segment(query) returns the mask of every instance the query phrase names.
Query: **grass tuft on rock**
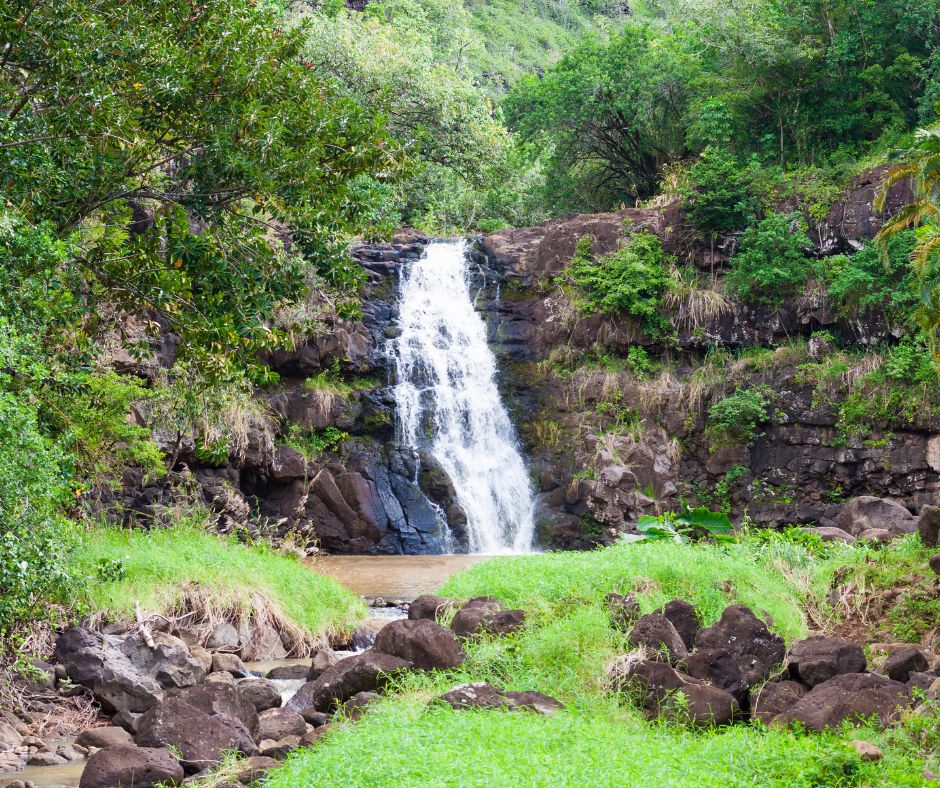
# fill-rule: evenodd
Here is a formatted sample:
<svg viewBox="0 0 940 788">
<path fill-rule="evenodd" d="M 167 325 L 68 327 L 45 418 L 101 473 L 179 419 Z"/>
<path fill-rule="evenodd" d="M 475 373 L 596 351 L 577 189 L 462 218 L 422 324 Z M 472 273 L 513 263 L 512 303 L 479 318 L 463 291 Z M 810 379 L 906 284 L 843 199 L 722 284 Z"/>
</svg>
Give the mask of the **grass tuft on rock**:
<svg viewBox="0 0 940 788">
<path fill-rule="evenodd" d="M 188 520 L 174 527 L 149 530 L 97 527 L 87 530 L 71 558 L 77 574 L 86 580 L 82 592 L 86 606 L 107 618 L 133 618 L 138 601 L 143 612 L 170 616 L 191 613 L 190 622 L 219 621 L 269 623 L 286 633 L 297 649 L 308 648 L 329 634 L 350 632 L 363 618 L 366 610 L 361 600 L 334 580 L 314 572 L 292 556 L 277 552 L 262 543 L 248 545 L 204 531 L 199 522 Z"/>
</svg>

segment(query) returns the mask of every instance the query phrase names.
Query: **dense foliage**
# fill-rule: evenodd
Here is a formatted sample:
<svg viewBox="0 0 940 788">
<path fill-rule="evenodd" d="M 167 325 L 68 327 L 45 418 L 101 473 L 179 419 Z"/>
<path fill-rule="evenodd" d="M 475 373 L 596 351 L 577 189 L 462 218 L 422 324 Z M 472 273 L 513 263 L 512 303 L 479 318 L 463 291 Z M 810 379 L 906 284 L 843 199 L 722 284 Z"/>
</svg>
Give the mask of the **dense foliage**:
<svg viewBox="0 0 940 788">
<path fill-rule="evenodd" d="M 670 326 L 660 307 L 660 300 L 669 285 L 669 265 L 672 259 L 664 253 L 659 237 L 647 232 L 637 232 L 628 238 L 622 247 L 607 255 L 595 257 L 591 254 L 592 238 L 587 235 L 578 240 L 574 255 L 563 277 L 576 286 L 580 294 L 582 311 L 608 314 L 625 313 L 639 322 L 646 332 L 660 337 Z"/>
<path fill-rule="evenodd" d="M 210 0 L 195 7 L 168 0 L 147 3 L 12 2 L 0 11 L 0 351 L 4 359 L 0 376 L 6 492 L 0 493 L 0 565 L 0 631 L 37 608 L 43 599 L 68 593 L 63 560 L 66 515 L 96 504 L 132 465 L 155 477 L 165 472 L 164 457 L 129 412 L 132 405 L 154 400 L 150 410 L 212 450 L 214 403 L 228 399 L 218 392 L 243 391 L 249 380 L 270 379 L 257 354 L 286 341 L 288 329 L 272 320 L 280 309 L 307 296 L 308 282 L 319 273 L 325 287 L 348 287 L 359 280 L 344 250 L 349 238 L 372 222 L 379 189 L 362 185 L 391 183 L 406 166 L 402 146 L 387 134 L 385 116 L 339 94 L 303 55 L 303 30 L 282 30 L 274 13 L 237 0 Z M 109 369 L 115 354 L 143 361 L 152 355 L 154 335 L 162 330 L 177 337 L 176 364 L 161 382 L 119 376 Z"/>
</svg>

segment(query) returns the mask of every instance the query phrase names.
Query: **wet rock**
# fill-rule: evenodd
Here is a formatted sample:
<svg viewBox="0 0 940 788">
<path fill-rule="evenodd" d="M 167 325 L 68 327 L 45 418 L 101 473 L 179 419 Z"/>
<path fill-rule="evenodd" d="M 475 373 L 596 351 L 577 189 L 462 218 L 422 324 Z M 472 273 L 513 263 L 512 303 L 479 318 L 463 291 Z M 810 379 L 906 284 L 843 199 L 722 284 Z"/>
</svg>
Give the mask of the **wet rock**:
<svg viewBox="0 0 940 788">
<path fill-rule="evenodd" d="M 725 609 L 720 620 L 715 625 L 698 631 L 695 642 L 696 648 L 723 649 L 729 652 L 736 660 L 747 685 L 751 686 L 768 677 L 772 668 L 782 662 L 785 654 L 785 645 L 783 639 L 769 631 L 765 623 L 754 615 L 750 609 L 742 605 L 732 605 Z"/>
<path fill-rule="evenodd" d="M 888 531 L 893 537 L 915 532 L 917 528 L 916 520 L 904 506 L 892 500 L 870 496 L 860 496 L 847 501 L 835 521 L 835 526 L 855 536 L 862 536 L 866 531 L 877 530 Z"/>
<path fill-rule="evenodd" d="M 184 776 L 184 771 L 178 760 L 165 748 L 149 748 L 123 745 L 99 750 L 90 757 L 82 773 L 79 784 L 81 788 L 115 788 L 115 786 L 132 786 L 136 788 L 153 788 L 159 785 L 176 785 L 182 783 Z"/>
<path fill-rule="evenodd" d="M 212 669 L 212 654 L 207 650 L 196 644 L 194 644 L 189 646 L 191 656 L 198 660 L 203 667 L 204 671 L 208 674 Z"/>
<path fill-rule="evenodd" d="M 723 649 L 699 649 L 680 662 L 678 669 L 691 677 L 707 681 L 712 685 L 729 693 L 741 702 L 745 697 L 748 689 L 740 669 L 737 663 L 730 653 Z"/>
<path fill-rule="evenodd" d="M 211 672 L 226 672 L 237 678 L 245 678 L 251 674 L 237 655 L 229 653 L 220 652 L 212 655 Z"/>
<path fill-rule="evenodd" d="M 300 712 L 312 707 L 316 711 L 328 711 L 362 691 L 375 691 L 384 688 L 390 678 L 409 667 L 406 661 L 393 656 L 370 650 L 343 660 L 325 671 L 316 679 L 304 685 L 287 703 L 287 707 Z"/>
<path fill-rule="evenodd" d="M 202 680 L 205 675 L 202 665 L 183 648 L 161 642 L 152 650 L 138 634 L 123 638 L 113 635 L 105 635 L 82 628 L 72 628 L 59 637 L 56 643 L 56 656 L 65 667 L 71 680 L 89 688 L 106 709 L 117 711 L 125 709 L 135 712 L 145 711 L 164 696 L 164 690 L 191 686 Z"/>
<path fill-rule="evenodd" d="M 278 760 L 282 760 L 286 758 L 290 752 L 300 746 L 301 741 L 301 737 L 297 736 L 288 736 L 278 740 L 264 739 L 260 742 L 259 747 L 263 757 L 269 757 Z"/>
<path fill-rule="evenodd" d="M 206 683 L 177 692 L 175 696 L 192 706 L 209 715 L 225 715 L 240 721 L 253 739 L 257 739 L 259 731 L 259 716 L 253 704 L 243 695 L 235 684 Z"/>
<path fill-rule="evenodd" d="M 917 530 L 924 545 L 930 547 L 937 547 L 940 542 L 940 507 L 929 505 L 923 507 L 917 521 Z"/>
<path fill-rule="evenodd" d="M 728 724 L 740 714 L 740 704 L 730 693 L 695 678 L 682 674 L 664 663 L 651 660 L 631 661 L 614 666 L 612 677 L 615 687 L 632 696 L 642 707 L 645 713 L 651 717 L 661 716 L 703 727 Z"/>
<path fill-rule="evenodd" d="M 257 738 L 279 740 L 289 736 L 302 736 L 306 731 L 306 724 L 302 716 L 295 710 L 283 708 L 265 710 L 259 715 L 260 731 Z"/>
<path fill-rule="evenodd" d="M 329 668 L 336 664 L 340 659 L 336 652 L 329 648 L 319 650 L 313 657 L 311 665 L 306 676 L 307 681 L 313 681 Z"/>
<path fill-rule="evenodd" d="M 688 658 L 688 651 L 682 639 L 671 622 L 662 613 L 650 613 L 639 618 L 630 633 L 628 642 L 635 647 L 644 646 L 656 652 L 666 652 L 669 662 L 673 663 Z"/>
<path fill-rule="evenodd" d="M 279 765 L 278 761 L 273 758 L 262 755 L 256 755 L 247 759 L 242 763 L 242 767 L 235 778 L 237 782 L 245 785 L 249 785 L 261 781 L 267 771 Z"/>
<path fill-rule="evenodd" d="M 237 684 L 238 691 L 241 696 L 254 706 L 256 711 L 260 713 L 269 709 L 278 708 L 283 704 L 279 689 L 268 679 L 246 679 Z"/>
<path fill-rule="evenodd" d="M 22 736 L 15 728 L 5 721 L 0 720 L 0 752 L 6 752 L 22 745 Z"/>
<path fill-rule="evenodd" d="M 368 706 L 380 698 L 378 694 L 374 692 L 359 692 L 344 704 L 341 708 L 342 713 L 350 720 L 359 720 L 366 712 Z"/>
<path fill-rule="evenodd" d="M 691 651 L 694 647 L 695 637 L 701 628 L 698 613 L 694 606 L 682 599 L 675 599 L 665 604 L 658 612 L 671 622 L 681 638 L 687 649 Z"/>
<path fill-rule="evenodd" d="M 64 764 L 68 762 L 66 758 L 54 752 L 48 751 L 41 751 L 30 755 L 27 759 L 27 765 L 32 766 L 54 766 Z"/>
<path fill-rule="evenodd" d="M 279 633 L 273 626 L 265 625 L 254 626 L 251 630 L 240 633 L 240 637 L 242 642 L 241 653 L 242 658 L 249 661 L 276 659 L 282 659 L 287 657 L 287 651 L 284 647 Z"/>
<path fill-rule="evenodd" d="M 375 650 L 398 657 L 412 664 L 417 668 L 426 670 L 454 668 L 462 664 L 466 657 L 453 632 L 428 619 L 409 620 L 405 619 L 393 621 L 385 626 L 379 633 L 374 644 Z"/>
<path fill-rule="evenodd" d="M 309 670 L 308 666 L 301 664 L 295 664 L 291 665 L 281 665 L 272 669 L 266 674 L 266 678 L 274 680 L 306 680 Z"/>
<path fill-rule="evenodd" d="M 411 620 L 429 619 L 427 620 L 437 621 L 438 615 L 444 611 L 450 603 L 447 599 L 434 595 L 421 595 L 409 604 L 408 617 Z"/>
<path fill-rule="evenodd" d="M 792 707 L 774 718 L 773 725 L 788 725 L 793 722 L 798 722 L 806 728 L 819 731 L 829 728 L 835 729 L 845 720 L 864 720 L 875 717 L 884 725 L 896 718 L 900 709 L 909 708 L 911 701 L 910 690 L 899 682 L 870 673 L 851 673 L 837 676 L 813 688 Z"/>
<path fill-rule="evenodd" d="M 770 724 L 774 718 L 793 707 L 809 691 L 806 686 L 796 681 L 787 680 L 776 682 L 768 682 L 758 689 L 751 691 L 750 696 L 751 717 L 760 721 L 766 725 Z"/>
<path fill-rule="evenodd" d="M 215 627 L 208 639 L 206 645 L 208 649 L 212 650 L 227 649 L 233 651 L 237 650 L 240 645 L 240 639 L 238 630 L 231 624 L 226 622 Z"/>
<path fill-rule="evenodd" d="M 503 690 L 484 682 L 460 685 L 452 689 L 437 699 L 457 710 L 472 709 L 498 709 L 532 711 L 547 716 L 565 708 L 564 704 L 549 696 L 533 691 L 516 692 Z"/>
<path fill-rule="evenodd" d="M 194 773 L 218 763 L 224 752 L 234 750 L 249 756 L 257 754 L 257 749 L 248 730 L 238 719 L 222 714 L 209 715 L 178 698 L 169 698 L 156 704 L 141 717 L 136 739 L 138 746 L 155 748 L 172 746 L 181 752 L 183 765 L 187 772 Z"/>
<path fill-rule="evenodd" d="M 122 727 L 113 726 L 86 729 L 74 740 L 80 746 L 102 748 L 123 745 L 133 745 L 133 739 L 130 733 Z"/>
<path fill-rule="evenodd" d="M 929 663 L 920 649 L 914 646 L 900 649 L 889 655 L 884 665 L 884 672 L 889 678 L 899 682 L 907 682 L 912 672 L 926 672 L 929 668 Z"/>
<path fill-rule="evenodd" d="M 788 661 L 791 675 L 810 687 L 816 686 L 838 675 L 864 672 L 867 666 L 867 660 L 861 647 L 847 639 L 836 637 L 816 636 L 794 642 L 788 655 Z"/>
<path fill-rule="evenodd" d="M 623 595 L 613 592 L 606 595 L 604 604 L 614 626 L 621 631 L 628 632 L 640 615 L 640 607 L 633 593 Z"/>
<path fill-rule="evenodd" d="M 305 721 L 306 722 L 316 728 L 324 726 L 328 724 L 331 718 L 331 715 L 327 713 L 314 711 L 311 707 L 302 711 L 301 714 Z"/>
</svg>

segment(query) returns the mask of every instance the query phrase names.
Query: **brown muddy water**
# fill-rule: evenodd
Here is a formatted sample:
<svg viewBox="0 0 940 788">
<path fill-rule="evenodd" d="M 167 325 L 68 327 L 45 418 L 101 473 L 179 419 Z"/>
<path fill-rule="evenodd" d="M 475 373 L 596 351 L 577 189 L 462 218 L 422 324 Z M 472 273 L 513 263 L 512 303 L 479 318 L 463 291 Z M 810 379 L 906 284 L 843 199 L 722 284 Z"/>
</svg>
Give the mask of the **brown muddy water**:
<svg viewBox="0 0 940 788">
<path fill-rule="evenodd" d="M 490 557 L 488 555 L 456 555 L 408 556 L 324 556 L 309 559 L 307 563 L 312 569 L 332 577 L 355 593 L 371 600 L 380 599 L 408 602 L 421 595 L 434 592 L 456 573 Z M 31 781 L 37 788 L 77 788 L 86 761 L 81 760 L 59 766 L 39 767 L 26 767 L 23 771 L 0 775 L 0 788 L 15 780 Z M 405 615 L 397 608 L 370 607 L 364 628 L 377 632 L 387 622 Z M 253 672 L 263 675 L 269 670 L 280 665 L 304 663 L 308 665 L 309 660 L 288 659 L 253 663 L 245 665 Z M 288 697 L 302 685 L 303 681 L 277 681 L 284 699 Z"/>
<path fill-rule="evenodd" d="M 309 559 L 308 563 L 315 570 L 332 577 L 357 594 L 366 597 L 411 601 L 418 596 L 434 592 L 454 574 L 477 563 L 487 560 L 490 556 L 480 555 L 456 554 L 452 555 L 409 556 L 398 555 L 386 556 L 321 556 Z"/>
</svg>

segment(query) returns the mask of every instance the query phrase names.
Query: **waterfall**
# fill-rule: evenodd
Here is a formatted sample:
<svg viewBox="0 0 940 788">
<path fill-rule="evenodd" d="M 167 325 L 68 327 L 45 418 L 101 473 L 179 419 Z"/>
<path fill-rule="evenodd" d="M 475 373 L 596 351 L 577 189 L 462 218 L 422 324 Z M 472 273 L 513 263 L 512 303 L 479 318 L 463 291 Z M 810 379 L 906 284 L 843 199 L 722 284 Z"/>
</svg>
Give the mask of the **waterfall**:
<svg viewBox="0 0 940 788">
<path fill-rule="evenodd" d="M 533 498 L 525 465 L 518 449 L 516 435 L 495 383 L 496 363 L 486 339 L 486 328 L 471 299 L 465 241 L 432 243 L 402 277 L 400 296 L 400 334 L 396 341 L 397 383 L 395 393 L 402 443 L 429 450 L 449 476 L 468 519 L 469 547 L 475 553 L 529 552 L 534 535 Z"/>
</svg>

